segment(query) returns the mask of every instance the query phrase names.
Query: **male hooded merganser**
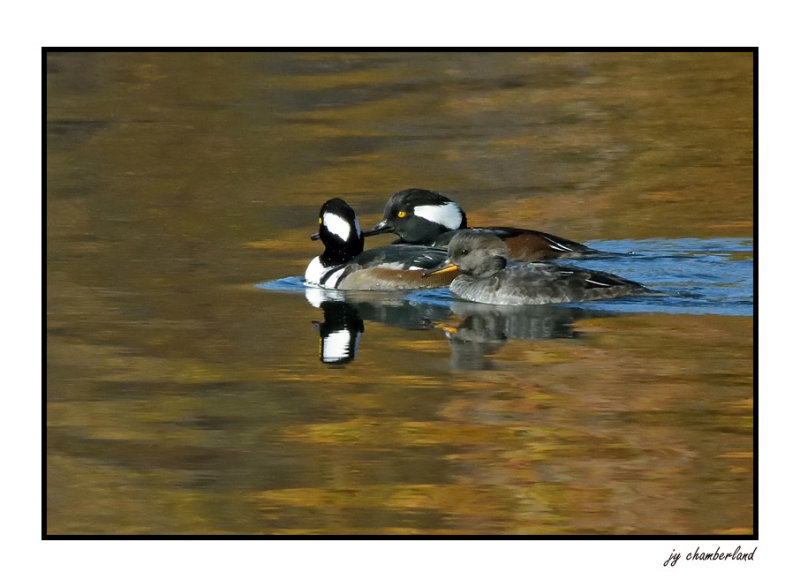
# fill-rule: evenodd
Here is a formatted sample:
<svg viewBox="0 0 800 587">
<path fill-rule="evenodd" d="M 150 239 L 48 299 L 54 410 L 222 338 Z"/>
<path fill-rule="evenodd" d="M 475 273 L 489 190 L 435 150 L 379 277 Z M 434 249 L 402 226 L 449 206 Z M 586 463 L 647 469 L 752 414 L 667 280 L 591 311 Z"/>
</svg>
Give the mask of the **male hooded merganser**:
<svg viewBox="0 0 800 587">
<path fill-rule="evenodd" d="M 435 246 L 446 246 L 457 230 L 467 228 L 466 215 L 457 203 L 438 193 L 424 189 L 412 188 L 397 193 L 390 197 L 384 208 L 384 218 L 371 230 L 366 232 L 365 237 L 383 233 L 393 232 L 401 237 L 396 243 L 405 243 Z M 531 261 L 562 257 L 579 257 L 600 252 L 576 242 L 535 230 L 504 227 L 488 227 L 478 229 L 495 235 L 505 241 L 509 249 L 511 261 Z"/>
<path fill-rule="evenodd" d="M 322 240 L 326 250 L 308 264 L 305 274 L 306 284 L 331 289 L 360 290 L 383 290 L 446 287 L 452 280 L 452 276 L 442 276 L 432 282 L 422 276 L 422 271 L 439 265 L 448 257 L 445 249 L 416 245 L 390 245 L 363 252 L 364 237 L 353 209 L 341 199 L 335 198 L 325 202 L 321 208 L 319 217 L 320 231 L 311 236 L 312 240 Z"/>
<path fill-rule="evenodd" d="M 450 241 L 448 260 L 438 268 L 424 272 L 428 275 L 436 275 L 458 269 L 462 272 L 449 286 L 453 293 L 466 300 L 496 305 L 520 305 L 586 301 L 612 298 L 636 294 L 653 293 L 649 289 L 638 283 L 603 272 L 563 266 L 547 263 L 530 263 L 507 267 L 508 259 L 508 249 L 502 240 L 494 235 L 479 231 L 465 230 L 457 233 Z"/>
</svg>

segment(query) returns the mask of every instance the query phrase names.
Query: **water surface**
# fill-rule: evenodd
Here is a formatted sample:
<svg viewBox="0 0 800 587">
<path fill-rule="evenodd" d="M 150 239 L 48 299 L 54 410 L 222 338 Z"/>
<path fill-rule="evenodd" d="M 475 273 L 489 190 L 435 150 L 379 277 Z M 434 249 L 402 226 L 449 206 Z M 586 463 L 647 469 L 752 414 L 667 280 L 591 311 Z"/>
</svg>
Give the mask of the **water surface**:
<svg viewBox="0 0 800 587">
<path fill-rule="evenodd" d="M 47 57 L 47 527 L 50 534 L 733 534 L 753 531 L 753 56 L 741 53 L 64 53 Z M 341 196 L 354 206 L 364 227 L 378 221 L 387 196 L 408 186 L 440 190 L 463 204 L 472 225 L 519 225 L 543 230 L 626 256 L 571 262 L 637 279 L 665 295 L 517 310 L 459 302 L 446 291 L 320 297 L 302 286 L 300 276 L 320 245 L 309 240 L 322 201 Z M 383 235 L 367 242 L 372 247 L 391 241 Z"/>
</svg>

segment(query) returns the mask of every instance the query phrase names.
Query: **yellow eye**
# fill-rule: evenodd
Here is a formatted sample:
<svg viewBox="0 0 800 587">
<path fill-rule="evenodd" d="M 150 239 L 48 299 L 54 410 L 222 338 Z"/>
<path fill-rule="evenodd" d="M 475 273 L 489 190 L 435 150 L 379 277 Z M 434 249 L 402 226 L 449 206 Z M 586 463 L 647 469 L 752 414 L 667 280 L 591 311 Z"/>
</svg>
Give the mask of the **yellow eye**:
<svg viewBox="0 0 800 587">
<path fill-rule="evenodd" d="M 323 221 L 321 217 L 320 216 L 318 223 L 319 221 L 320 226 L 321 225 Z"/>
<path fill-rule="evenodd" d="M 399 212 L 398 213 L 398 217 L 401 218 L 405 217 L 407 213 L 405 211 L 401 211 Z"/>
</svg>

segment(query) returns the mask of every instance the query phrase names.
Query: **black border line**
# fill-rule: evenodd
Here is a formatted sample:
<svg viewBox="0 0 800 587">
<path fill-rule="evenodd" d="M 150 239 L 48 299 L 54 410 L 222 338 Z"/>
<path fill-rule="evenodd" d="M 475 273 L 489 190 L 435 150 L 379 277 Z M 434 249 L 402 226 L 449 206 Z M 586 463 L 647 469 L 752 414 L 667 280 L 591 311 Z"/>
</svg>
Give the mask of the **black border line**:
<svg viewBox="0 0 800 587">
<path fill-rule="evenodd" d="M 758 151 L 758 46 L 718 47 L 489 47 L 212 47 L 160 47 L 60 46 L 42 48 L 41 81 L 42 195 L 42 320 L 41 467 L 42 471 L 41 492 L 41 540 L 331 540 L 336 539 L 359 540 L 385 539 L 396 540 L 484 540 L 491 539 L 514 540 L 598 540 L 621 541 L 656 540 L 665 541 L 718 541 L 722 542 L 759 540 L 759 473 L 758 328 L 758 180 L 759 176 Z M 47 53 L 68 52 L 269 52 L 354 52 L 401 51 L 406 53 L 460 51 L 503 52 L 644 52 L 749 52 L 753 54 L 753 218 L 754 286 L 754 309 L 753 313 L 754 343 L 753 374 L 754 378 L 753 435 L 753 534 L 715 535 L 694 534 L 686 535 L 491 535 L 404 535 L 400 534 L 354 535 L 341 534 L 309 535 L 184 535 L 176 534 L 130 535 L 64 535 L 47 533 L 47 386 L 46 382 L 47 370 L 46 352 L 47 346 L 47 272 L 46 268 L 47 250 L 46 226 L 47 178 Z"/>
</svg>

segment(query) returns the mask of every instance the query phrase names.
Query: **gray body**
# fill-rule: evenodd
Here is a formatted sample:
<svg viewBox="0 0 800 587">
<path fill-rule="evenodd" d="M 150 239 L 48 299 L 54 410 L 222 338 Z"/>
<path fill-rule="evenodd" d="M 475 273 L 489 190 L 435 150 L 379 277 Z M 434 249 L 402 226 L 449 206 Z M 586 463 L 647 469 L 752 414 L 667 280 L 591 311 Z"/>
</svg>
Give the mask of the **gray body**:
<svg viewBox="0 0 800 587">
<path fill-rule="evenodd" d="M 542 304 L 585 301 L 614 298 L 648 291 L 644 286 L 609 274 L 544 263 L 532 263 L 524 265 L 504 268 L 492 276 L 481 279 L 461 273 L 450 285 L 451 291 L 463 299 L 490 304 L 511 305 Z"/>
<path fill-rule="evenodd" d="M 506 245 L 498 237 L 483 231 L 461 230 L 450 241 L 448 254 L 449 262 L 462 272 L 450 285 L 451 291 L 462 299 L 489 304 L 506 305 L 530 305 L 598 300 L 651 292 L 641 284 L 608 273 L 541 262 L 508 267 L 508 251 Z"/>
</svg>

